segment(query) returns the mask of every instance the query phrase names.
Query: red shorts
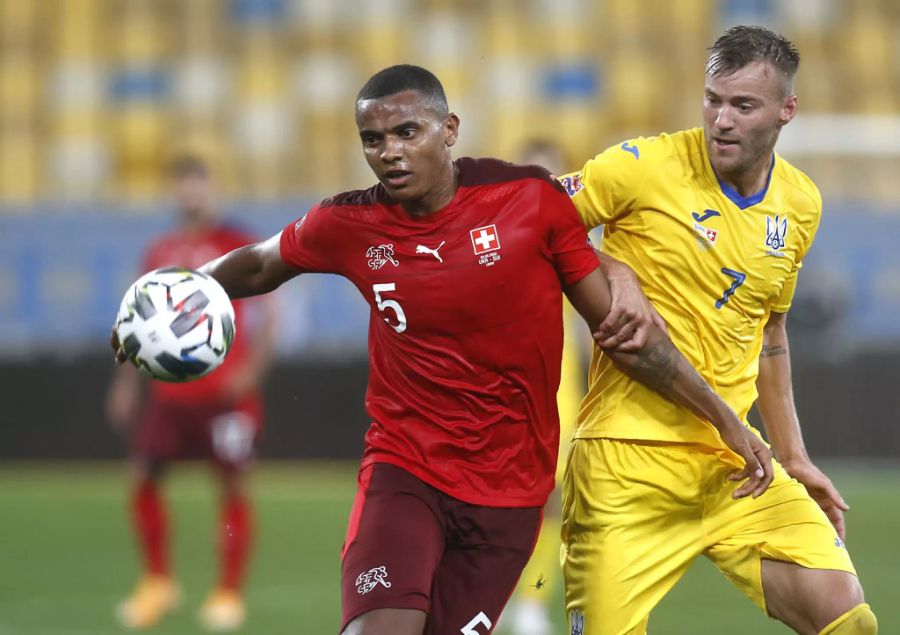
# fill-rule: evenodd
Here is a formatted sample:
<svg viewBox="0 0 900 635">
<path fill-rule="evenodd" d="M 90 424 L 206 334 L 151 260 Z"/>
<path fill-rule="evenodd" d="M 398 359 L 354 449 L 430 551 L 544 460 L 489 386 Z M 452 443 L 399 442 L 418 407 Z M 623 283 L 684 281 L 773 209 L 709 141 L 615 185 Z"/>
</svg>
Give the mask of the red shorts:
<svg viewBox="0 0 900 635">
<path fill-rule="evenodd" d="M 147 404 L 138 426 L 134 440 L 134 451 L 138 456 L 152 460 L 167 460 L 197 458 L 209 458 L 227 468 L 243 468 L 253 458 L 257 439 L 262 426 L 262 408 L 260 399 L 249 399 L 239 405 L 210 402 L 186 403 L 159 400 L 151 398 Z"/>
<path fill-rule="evenodd" d="M 506 508 L 479 506 L 462 502 L 430 486 L 404 470 L 389 464 L 377 463 L 361 470 L 342 557 L 342 632 L 353 619 L 370 610 L 384 608 L 418 609 L 428 614 L 424 635 L 446 635 L 450 634 L 485 635 L 492 631 L 533 550 L 542 518 L 542 508 Z"/>
</svg>

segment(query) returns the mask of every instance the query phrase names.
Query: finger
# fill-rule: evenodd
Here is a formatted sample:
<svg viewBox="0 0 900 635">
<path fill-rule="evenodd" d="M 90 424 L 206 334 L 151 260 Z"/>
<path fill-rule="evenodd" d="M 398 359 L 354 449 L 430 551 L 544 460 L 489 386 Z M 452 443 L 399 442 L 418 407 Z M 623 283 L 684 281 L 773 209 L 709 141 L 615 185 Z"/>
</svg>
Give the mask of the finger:
<svg viewBox="0 0 900 635">
<path fill-rule="evenodd" d="M 602 348 L 616 350 L 622 350 L 622 346 L 632 338 L 632 332 L 628 327 L 624 327 L 615 333 L 608 336 L 598 342 Z"/>
<path fill-rule="evenodd" d="M 829 520 L 835 529 L 842 541 L 845 540 L 846 529 L 845 525 L 844 514 L 839 508 L 833 506 L 828 508 L 823 508 Z"/>
<path fill-rule="evenodd" d="M 634 352 L 642 349 L 645 345 L 648 338 L 648 328 L 645 326 L 638 326 L 631 334 L 630 336 L 624 339 L 617 345 L 615 350 L 621 352 Z"/>
<path fill-rule="evenodd" d="M 829 483 L 824 489 L 829 500 L 832 501 L 837 508 L 842 511 L 849 511 L 849 506 L 842 497 L 833 485 Z"/>
<path fill-rule="evenodd" d="M 651 312 L 651 321 L 666 334 L 668 333 L 668 329 L 667 325 L 665 321 L 657 311 L 651 306 L 650 310 Z"/>
<path fill-rule="evenodd" d="M 622 310 L 617 307 L 613 306 L 605 318 L 597 328 L 597 331 L 601 333 L 613 333 L 618 330 L 616 326 L 622 317 Z"/>
</svg>

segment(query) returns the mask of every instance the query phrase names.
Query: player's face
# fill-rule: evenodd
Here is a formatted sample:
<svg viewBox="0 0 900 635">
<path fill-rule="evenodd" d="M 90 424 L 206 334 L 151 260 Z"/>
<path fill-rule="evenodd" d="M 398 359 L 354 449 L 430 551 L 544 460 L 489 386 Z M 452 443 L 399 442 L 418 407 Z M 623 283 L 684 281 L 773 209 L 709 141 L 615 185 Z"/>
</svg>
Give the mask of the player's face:
<svg viewBox="0 0 900 635">
<path fill-rule="evenodd" d="M 175 202 L 184 217 L 190 221 L 205 220 L 211 218 L 215 213 L 215 205 L 213 188 L 209 177 L 199 174 L 189 174 L 175 179 L 173 186 Z"/>
<path fill-rule="evenodd" d="M 784 96 L 783 81 L 774 67 L 767 62 L 754 62 L 729 75 L 714 77 L 706 76 L 703 112 L 706 143 L 712 166 L 720 177 L 740 175 L 767 165 L 782 127 L 792 119 L 796 111 L 796 96 Z"/>
<path fill-rule="evenodd" d="M 408 90 L 378 99 L 364 100 L 357 103 L 356 119 L 365 157 L 371 169 L 393 199 L 403 205 L 423 203 L 433 200 L 445 205 L 451 198 L 455 183 L 450 148 L 456 143 L 459 121 L 455 113 L 442 117 L 435 113 L 419 91 Z"/>
</svg>

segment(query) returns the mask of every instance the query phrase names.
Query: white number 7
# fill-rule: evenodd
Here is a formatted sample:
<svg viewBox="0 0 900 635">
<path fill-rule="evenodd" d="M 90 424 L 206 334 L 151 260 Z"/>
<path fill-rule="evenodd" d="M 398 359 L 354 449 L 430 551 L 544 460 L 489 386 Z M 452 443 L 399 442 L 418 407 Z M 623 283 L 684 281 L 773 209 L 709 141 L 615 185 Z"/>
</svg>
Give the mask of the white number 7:
<svg viewBox="0 0 900 635">
<path fill-rule="evenodd" d="M 383 312 L 388 308 L 392 309 L 395 313 L 397 321 L 396 325 L 391 323 L 387 317 L 382 318 L 397 332 L 401 333 L 405 331 L 407 327 L 407 322 L 405 314 L 399 303 L 395 300 L 382 300 L 381 292 L 391 292 L 396 290 L 396 283 L 382 283 L 373 285 L 373 289 L 377 306 L 379 311 Z"/>
<path fill-rule="evenodd" d="M 468 623 L 462 627 L 461 632 L 464 635 L 481 635 L 476 629 L 476 627 L 482 625 L 486 627 L 488 633 L 492 626 L 490 619 L 486 616 L 484 612 L 480 612 Z"/>
</svg>

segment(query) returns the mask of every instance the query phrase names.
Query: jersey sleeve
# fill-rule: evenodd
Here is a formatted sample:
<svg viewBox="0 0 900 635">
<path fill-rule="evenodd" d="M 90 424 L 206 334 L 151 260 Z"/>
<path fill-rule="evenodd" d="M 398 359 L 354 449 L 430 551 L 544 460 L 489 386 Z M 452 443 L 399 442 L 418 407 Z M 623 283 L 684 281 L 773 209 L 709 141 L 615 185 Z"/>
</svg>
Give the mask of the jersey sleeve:
<svg viewBox="0 0 900 635">
<path fill-rule="evenodd" d="M 810 221 L 800 229 L 802 245 L 797 258 L 797 263 L 787 278 L 778 298 L 770 307 L 772 312 L 785 313 L 790 309 L 796 288 L 799 271 L 803 265 L 803 260 L 811 247 L 820 223 L 822 206 L 821 196 L 816 188 L 812 185 L 813 212 Z"/>
<path fill-rule="evenodd" d="M 628 213 L 641 190 L 649 170 L 650 139 L 638 138 L 609 148 L 586 163 L 581 170 L 562 176 L 559 180 L 571 198 L 585 226 L 589 229 L 611 222 Z"/>
<path fill-rule="evenodd" d="M 280 243 L 281 260 L 302 272 L 338 273 L 337 256 L 341 251 L 338 234 L 335 230 L 332 209 L 316 205 L 304 216 L 286 226 L 282 231 Z"/>
<path fill-rule="evenodd" d="M 568 286 L 574 284 L 595 270 L 599 265 L 598 257 L 588 238 L 586 230 L 570 200 L 565 194 L 548 184 L 543 187 L 542 204 L 542 211 L 548 223 L 549 233 L 548 248 L 562 284 Z"/>
</svg>

